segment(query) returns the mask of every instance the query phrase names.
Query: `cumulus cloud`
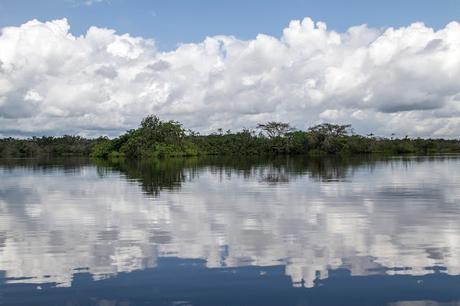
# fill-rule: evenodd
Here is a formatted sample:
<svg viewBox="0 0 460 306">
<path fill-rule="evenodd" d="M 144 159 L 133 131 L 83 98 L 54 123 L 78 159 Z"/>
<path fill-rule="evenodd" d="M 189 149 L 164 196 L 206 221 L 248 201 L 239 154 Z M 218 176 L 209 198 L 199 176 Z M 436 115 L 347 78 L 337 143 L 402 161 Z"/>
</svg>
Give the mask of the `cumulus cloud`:
<svg viewBox="0 0 460 306">
<path fill-rule="evenodd" d="M 362 25 L 350 28 L 342 33 L 328 30 L 326 24 L 307 19 L 291 21 L 279 38 L 261 34 L 252 40 L 241 40 L 232 36 L 220 36 L 208 37 L 200 43 L 183 44 L 173 51 L 163 52 L 156 49 L 153 40 L 126 34 L 121 35 L 110 29 L 91 27 L 84 36 L 74 36 L 66 19 L 43 22 L 32 20 L 18 27 L 3 27 L 0 37 L 0 134 L 12 135 L 80 133 L 87 136 L 116 135 L 129 128 L 135 127 L 144 115 L 154 113 L 165 119 L 179 120 L 188 128 L 207 133 L 218 128 L 230 129 L 251 128 L 258 122 L 269 120 L 286 121 L 301 129 L 322 122 L 352 123 L 360 133 L 374 132 L 379 135 L 457 137 L 460 133 L 460 24 L 454 21 L 438 31 L 418 22 L 402 28 L 375 29 Z"/>
</svg>

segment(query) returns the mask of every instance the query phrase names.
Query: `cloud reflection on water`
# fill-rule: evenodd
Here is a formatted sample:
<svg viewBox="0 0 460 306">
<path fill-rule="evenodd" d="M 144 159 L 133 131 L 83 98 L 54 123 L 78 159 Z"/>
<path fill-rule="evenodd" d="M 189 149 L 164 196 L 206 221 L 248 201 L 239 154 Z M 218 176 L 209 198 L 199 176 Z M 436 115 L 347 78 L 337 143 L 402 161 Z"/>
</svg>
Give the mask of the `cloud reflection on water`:
<svg viewBox="0 0 460 306">
<path fill-rule="evenodd" d="M 272 266 L 285 264 L 285 272 L 296 285 L 313 286 L 315 279 L 326 279 L 330 269 L 347 268 L 354 275 L 366 275 L 379 273 L 420 275 L 430 273 L 440 267 L 450 274 L 460 274 L 460 226 L 458 222 L 460 193 L 460 158 L 389 159 L 378 161 L 323 161 L 300 159 L 278 160 L 265 163 L 185 160 L 165 163 L 102 165 L 79 164 L 75 167 L 3 165 L 0 169 L 0 269 L 5 271 L 8 282 L 57 283 L 61 286 L 69 286 L 76 269 L 85 268 L 96 279 L 103 279 L 119 273 L 154 267 L 160 257 L 174 257 L 205 260 L 208 267 Z"/>
</svg>

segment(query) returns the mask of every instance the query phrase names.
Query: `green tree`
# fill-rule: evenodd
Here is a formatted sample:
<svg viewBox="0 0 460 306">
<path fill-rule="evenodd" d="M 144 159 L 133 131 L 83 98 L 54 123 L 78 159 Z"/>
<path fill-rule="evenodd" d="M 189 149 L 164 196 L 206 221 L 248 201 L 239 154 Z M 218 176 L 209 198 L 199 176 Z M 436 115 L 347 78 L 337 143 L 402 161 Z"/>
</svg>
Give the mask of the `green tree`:
<svg viewBox="0 0 460 306">
<path fill-rule="evenodd" d="M 270 138 L 279 137 L 281 137 L 294 130 L 292 127 L 290 127 L 289 123 L 278 122 L 272 121 L 270 121 L 264 124 L 258 123 L 257 128 L 261 130 L 264 133 Z"/>
</svg>

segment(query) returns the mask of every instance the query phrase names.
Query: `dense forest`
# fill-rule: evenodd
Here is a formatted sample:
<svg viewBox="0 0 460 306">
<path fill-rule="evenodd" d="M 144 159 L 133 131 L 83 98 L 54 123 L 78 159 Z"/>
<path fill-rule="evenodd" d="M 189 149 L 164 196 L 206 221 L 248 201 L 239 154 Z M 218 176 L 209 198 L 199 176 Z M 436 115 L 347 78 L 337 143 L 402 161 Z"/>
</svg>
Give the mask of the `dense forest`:
<svg viewBox="0 0 460 306">
<path fill-rule="evenodd" d="M 0 138 L 0 157 L 25 157 L 48 156 L 57 156 L 74 155 L 81 156 L 90 155 L 94 145 L 98 143 L 98 139 L 87 139 L 77 136 L 66 135 L 61 137 L 53 137 L 49 136 L 39 137 L 34 137 L 26 139 L 4 138 Z"/>
<path fill-rule="evenodd" d="M 139 127 L 131 130 L 113 139 L 102 137 L 95 139 L 87 139 L 77 136 L 49 137 L 22 139 L 4 138 L 0 140 L 0 157 L 28 157 L 48 155 L 54 156 L 75 155 L 91 156 L 97 158 L 136 158 L 212 155 L 275 155 L 298 154 L 318 155 L 378 153 L 387 154 L 416 154 L 449 153 L 460 152 L 460 140 L 449 139 L 393 138 L 377 137 L 371 134 L 364 136 L 355 134 L 350 125 L 340 125 L 325 123 L 314 126 L 305 131 L 293 129 L 288 123 L 276 122 L 269 122 L 259 125 L 253 130 L 244 129 L 238 132 L 224 131 L 220 129 L 215 133 L 204 135 L 184 129 L 180 123 L 175 121 L 163 121 L 152 115 L 143 119 Z"/>
</svg>

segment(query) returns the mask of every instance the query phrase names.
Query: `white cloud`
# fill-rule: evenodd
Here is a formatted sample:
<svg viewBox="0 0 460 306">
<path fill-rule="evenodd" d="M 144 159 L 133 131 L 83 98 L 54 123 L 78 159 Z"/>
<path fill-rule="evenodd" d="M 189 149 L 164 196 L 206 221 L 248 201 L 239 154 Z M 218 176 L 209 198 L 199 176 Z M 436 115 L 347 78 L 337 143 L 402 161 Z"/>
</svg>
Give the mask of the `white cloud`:
<svg viewBox="0 0 460 306">
<path fill-rule="evenodd" d="M 108 0 L 74 0 L 74 4 L 78 6 L 79 5 L 91 6 L 98 3 L 105 2 L 111 2 Z"/>
<path fill-rule="evenodd" d="M 236 129 L 255 126 L 258 121 L 279 120 L 291 122 L 300 129 L 324 121 L 353 124 L 358 132 L 388 135 L 394 132 L 398 135 L 449 137 L 457 137 L 460 133 L 460 25 L 455 21 L 437 31 L 418 22 L 403 28 L 373 29 L 364 25 L 353 27 L 342 33 L 327 30 L 326 24 L 306 18 L 302 21 L 292 21 L 279 38 L 260 34 L 254 40 L 243 41 L 231 36 L 208 37 L 202 42 L 181 45 L 171 52 L 157 51 L 153 40 L 127 34 L 118 35 L 113 30 L 91 27 L 84 36 L 74 37 L 69 31 L 70 27 L 66 19 L 47 22 L 30 21 L 18 27 L 3 28 L 0 38 L 0 133 L 7 135 L 13 134 L 76 133 L 92 136 L 103 134 L 115 135 L 126 129 L 135 127 L 143 116 L 150 113 L 158 114 L 161 118 L 179 120 L 188 128 L 206 132 L 219 128 Z"/>
</svg>

